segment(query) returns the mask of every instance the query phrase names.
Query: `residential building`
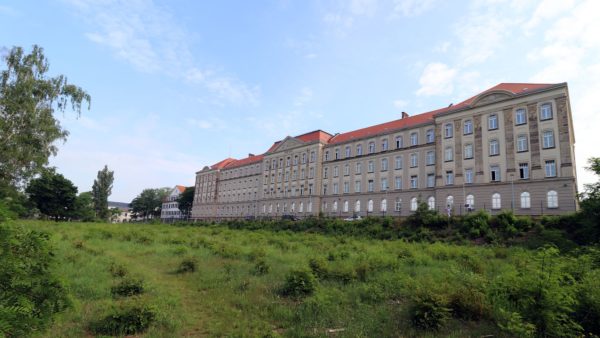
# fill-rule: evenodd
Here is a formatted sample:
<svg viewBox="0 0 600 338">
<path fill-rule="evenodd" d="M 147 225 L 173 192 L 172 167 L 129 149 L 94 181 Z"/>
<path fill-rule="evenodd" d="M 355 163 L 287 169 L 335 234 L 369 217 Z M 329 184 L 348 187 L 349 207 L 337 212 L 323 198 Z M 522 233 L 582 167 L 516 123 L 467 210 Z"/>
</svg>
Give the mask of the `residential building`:
<svg viewBox="0 0 600 338">
<path fill-rule="evenodd" d="M 196 219 L 218 219 L 252 217 L 278 217 L 289 213 L 302 217 L 322 213 L 329 216 L 344 217 L 355 215 L 410 215 L 421 201 L 440 212 L 459 214 L 481 209 L 495 213 L 509 208 L 517 214 L 541 215 L 570 212 L 578 209 L 574 151 L 574 137 L 567 83 L 547 84 L 502 83 L 457 104 L 413 116 L 403 113 L 400 119 L 348 132 L 333 135 L 320 130 L 278 141 L 262 155 L 253 155 L 241 160 L 227 159 L 196 173 L 196 195 L 192 217 Z"/>
<path fill-rule="evenodd" d="M 176 185 L 165 197 L 162 204 L 161 213 L 161 221 L 166 222 L 172 222 L 178 220 L 182 218 L 182 214 L 180 210 L 179 211 L 179 206 L 177 201 L 181 193 L 185 191 L 186 187 L 181 185 Z"/>
</svg>

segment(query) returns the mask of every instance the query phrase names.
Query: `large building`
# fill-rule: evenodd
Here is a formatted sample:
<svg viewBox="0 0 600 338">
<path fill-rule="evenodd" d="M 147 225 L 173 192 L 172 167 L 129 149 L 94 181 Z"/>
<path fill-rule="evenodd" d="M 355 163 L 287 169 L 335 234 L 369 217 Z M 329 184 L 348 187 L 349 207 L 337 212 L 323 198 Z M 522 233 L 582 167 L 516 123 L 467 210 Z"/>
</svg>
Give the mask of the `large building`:
<svg viewBox="0 0 600 338">
<path fill-rule="evenodd" d="M 185 191 L 186 187 L 181 185 L 177 185 L 172 189 L 171 189 L 165 197 L 162 204 L 161 211 L 161 221 L 166 222 L 172 222 L 183 218 L 182 212 L 180 211 L 178 201 L 180 195 Z"/>
<path fill-rule="evenodd" d="M 415 210 L 419 201 L 426 202 L 430 208 L 446 213 L 461 214 L 481 209 L 494 213 L 510 208 L 517 214 L 541 215 L 570 212 L 578 209 L 574 149 L 574 137 L 567 83 L 543 84 L 502 83 L 460 103 L 436 110 L 412 116 L 405 113 L 397 120 L 335 135 L 319 130 L 277 141 L 264 153 L 239 160 L 228 158 L 196 173 L 196 186 L 192 219 L 224 219 L 239 218 L 323 215 L 335 217 L 382 215 L 408 216 Z"/>
</svg>

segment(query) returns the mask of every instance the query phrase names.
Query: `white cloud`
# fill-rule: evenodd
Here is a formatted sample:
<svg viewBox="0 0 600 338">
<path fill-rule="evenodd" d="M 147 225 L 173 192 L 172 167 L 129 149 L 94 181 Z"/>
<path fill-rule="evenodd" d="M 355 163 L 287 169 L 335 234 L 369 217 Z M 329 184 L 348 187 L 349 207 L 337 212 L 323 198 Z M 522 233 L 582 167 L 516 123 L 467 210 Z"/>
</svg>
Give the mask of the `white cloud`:
<svg viewBox="0 0 600 338">
<path fill-rule="evenodd" d="M 437 0 L 394 0 L 393 13 L 397 16 L 399 15 L 407 17 L 410 16 L 416 16 L 422 14 L 427 11 L 433 7 Z"/>
<path fill-rule="evenodd" d="M 552 19 L 568 11 L 573 7 L 574 1 L 572 0 L 544 0 L 539 3 L 533 14 L 533 15 L 525 25 L 526 30 L 530 30 L 538 26 L 542 22 Z"/>
<path fill-rule="evenodd" d="M 453 82 L 457 74 L 457 70 L 449 67 L 445 64 L 441 63 L 429 63 L 425 67 L 419 80 L 420 86 L 416 93 L 419 96 L 447 95 L 451 94 L 454 88 Z"/>
<path fill-rule="evenodd" d="M 408 101 L 400 99 L 393 101 L 393 104 L 396 109 L 401 109 L 405 108 L 408 104 Z"/>
</svg>

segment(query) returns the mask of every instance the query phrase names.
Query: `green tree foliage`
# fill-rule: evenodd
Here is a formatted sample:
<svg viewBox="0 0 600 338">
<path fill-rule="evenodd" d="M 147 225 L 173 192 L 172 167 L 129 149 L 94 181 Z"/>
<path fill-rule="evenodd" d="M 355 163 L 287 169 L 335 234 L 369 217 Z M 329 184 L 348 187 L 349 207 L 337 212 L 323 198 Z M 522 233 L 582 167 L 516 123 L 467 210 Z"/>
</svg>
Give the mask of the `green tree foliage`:
<svg viewBox="0 0 600 338">
<path fill-rule="evenodd" d="M 132 211 L 144 219 L 160 217 L 162 207 L 162 203 L 167 194 L 170 189 L 168 188 L 160 188 L 156 189 L 145 189 L 136 197 L 131 201 Z"/>
<path fill-rule="evenodd" d="M 93 201 L 92 192 L 83 192 L 78 195 L 75 201 L 74 205 L 74 209 L 71 215 L 74 219 L 80 220 L 86 222 L 93 221 L 95 218 L 95 214 Z"/>
<path fill-rule="evenodd" d="M 97 178 L 94 182 L 92 188 L 92 192 L 94 207 L 97 217 L 103 220 L 108 220 L 110 214 L 108 208 L 108 197 L 111 196 L 114 178 L 114 171 L 109 171 L 106 165 L 102 170 L 98 171 Z"/>
<path fill-rule="evenodd" d="M 76 113 L 80 115 L 82 103 L 87 102 L 89 110 L 90 96 L 83 89 L 68 83 L 65 76 L 48 77 L 49 63 L 43 53 L 43 48 L 34 45 L 30 54 L 26 54 L 21 47 L 13 47 L 5 58 L 7 68 L 0 73 L 0 136 L 0 184 L 12 186 L 21 185 L 39 172 L 48 162 L 48 157 L 57 153 L 56 140 L 66 140 L 69 131 L 64 130 L 54 115 L 55 110 L 63 112 L 70 106 Z"/>
<path fill-rule="evenodd" d="M 583 229 L 579 230 L 583 232 L 580 237 L 586 238 L 596 242 L 600 242 L 600 180 L 597 182 L 585 185 L 585 191 L 580 205 L 581 207 Z M 600 157 L 594 157 L 587 160 L 589 166 L 585 169 L 592 171 L 600 178 Z"/>
<path fill-rule="evenodd" d="M 32 331 L 42 329 L 50 322 L 54 314 L 65 309 L 69 304 L 66 291 L 51 270 L 54 255 L 48 243 L 49 236 L 44 233 L 26 230 L 0 223 L 0 337 L 27 337 Z"/>
<path fill-rule="evenodd" d="M 195 187 L 187 187 L 184 192 L 180 195 L 177 201 L 179 210 L 180 210 L 185 218 L 188 218 L 192 208 L 195 191 Z"/>
<path fill-rule="evenodd" d="M 70 180 L 66 179 L 63 175 L 57 173 L 52 169 L 43 170 L 39 178 L 32 179 L 26 191 L 29 195 L 30 199 L 37 207 L 42 214 L 53 218 L 57 221 L 61 218 L 65 218 L 73 212 L 77 193 L 77 189 Z"/>
</svg>

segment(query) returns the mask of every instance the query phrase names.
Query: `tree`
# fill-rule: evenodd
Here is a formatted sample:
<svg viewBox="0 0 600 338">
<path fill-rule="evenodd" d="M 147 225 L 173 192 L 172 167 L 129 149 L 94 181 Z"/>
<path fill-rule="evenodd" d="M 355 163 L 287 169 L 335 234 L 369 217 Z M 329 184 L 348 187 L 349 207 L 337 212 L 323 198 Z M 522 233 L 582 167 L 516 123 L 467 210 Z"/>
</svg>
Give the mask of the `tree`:
<svg viewBox="0 0 600 338">
<path fill-rule="evenodd" d="M 96 212 L 97 217 L 104 220 L 108 220 L 110 214 L 108 208 L 108 197 L 112 192 L 113 183 L 114 179 L 114 171 L 109 171 L 106 165 L 102 170 L 98 171 L 97 178 L 94 182 L 92 189 L 93 200 L 94 204 L 94 208 Z"/>
<path fill-rule="evenodd" d="M 0 185 L 20 186 L 39 173 L 48 162 L 48 157 L 57 153 L 56 141 L 61 140 L 66 141 L 69 132 L 63 129 L 59 122 L 54 116 L 55 111 L 63 112 L 70 106 L 79 116 L 81 112 L 81 107 L 84 102 L 88 102 L 88 110 L 91 99 L 89 94 L 79 87 L 68 83 L 65 76 L 47 77 L 49 65 L 42 48 L 34 45 L 30 54 L 24 54 L 22 47 L 13 47 L 4 58 L 7 68 L 0 73 Z"/>
<path fill-rule="evenodd" d="M 133 212 L 139 215 L 145 219 L 155 217 L 159 217 L 161 212 L 162 207 L 162 203 L 170 188 L 160 188 L 158 189 L 145 189 L 135 198 L 133 200 L 131 204 Z"/>
<path fill-rule="evenodd" d="M 92 192 L 84 192 L 79 194 L 76 199 L 74 205 L 74 209 L 71 215 L 74 219 L 86 222 L 93 221 L 95 218 L 95 213 Z"/>
<path fill-rule="evenodd" d="M 580 236 L 590 242 L 600 242 L 600 181 L 593 183 L 585 184 L 585 188 L 580 205 L 582 218 L 581 219 L 582 224 L 580 225 L 578 230 L 581 234 Z M 593 157 L 587 160 L 589 165 L 586 169 L 592 171 L 600 178 L 600 157 Z"/>
<path fill-rule="evenodd" d="M 184 217 L 188 218 L 192 208 L 195 191 L 195 187 L 191 186 L 193 187 L 186 187 L 186 188 L 183 193 L 181 193 L 177 200 L 179 209 L 182 213 Z"/>
<path fill-rule="evenodd" d="M 35 204 L 42 214 L 46 215 L 53 218 L 57 221 L 61 218 L 65 218 L 73 212 L 77 193 L 77 189 L 70 180 L 66 179 L 63 175 L 56 173 L 54 169 L 45 169 L 41 174 L 39 178 L 32 179 L 26 191 L 29 195 L 30 200 Z"/>
</svg>

